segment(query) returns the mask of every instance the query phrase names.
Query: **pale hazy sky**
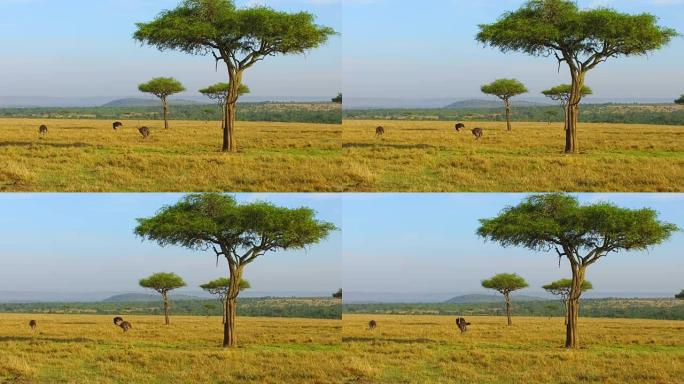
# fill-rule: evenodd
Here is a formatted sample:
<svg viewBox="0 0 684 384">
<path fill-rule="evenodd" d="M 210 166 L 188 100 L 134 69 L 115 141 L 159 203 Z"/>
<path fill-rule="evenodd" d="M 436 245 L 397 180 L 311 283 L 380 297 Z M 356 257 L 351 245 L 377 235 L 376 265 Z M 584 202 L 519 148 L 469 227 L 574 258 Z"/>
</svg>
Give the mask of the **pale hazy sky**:
<svg viewBox="0 0 684 384">
<path fill-rule="evenodd" d="M 541 285 L 571 275 L 567 261 L 563 261 L 559 270 L 556 252 L 537 253 L 518 247 L 503 248 L 498 244 L 484 241 L 475 234 L 480 219 L 495 217 L 505 206 L 518 204 L 526 195 L 517 194 L 352 194 L 344 196 L 343 206 L 344 218 L 343 283 L 346 291 L 353 292 L 404 293 L 418 294 L 487 292 L 480 285 L 481 280 L 503 272 L 518 273 L 530 283 L 529 292 L 542 292 Z M 646 252 L 626 252 L 610 255 L 589 267 L 587 277 L 594 285 L 596 292 L 678 293 L 682 288 L 684 233 L 678 231 L 669 241 Z M 660 212 L 660 218 L 684 228 L 684 194 L 578 194 L 581 202 L 602 200 L 610 201 L 620 206 L 634 208 L 651 207 Z"/>
<path fill-rule="evenodd" d="M 118 292 L 143 291 L 138 286 L 138 280 L 155 272 L 176 272 L 186 280 L 189 289 L 199 291 L 198 285 L 218 277 L 227 276 L 226 260 L 221 260 L 218 266 L 213 251 L 204 252 L 188 250 L 180 247 L 160 247 L 155 242 L 142 241 L 134 235 L 135 218 L 152 216 L 162 206 L 176 203 L 182 195 L 176 194 L 0 194 L 0 234 L 0 291 L 29 292 Z M 341 286 L 341 232 L 331 233 L 328 239 L 305 250 L 268 253 L 246 268 L 245 278 L 250 281 L 254 292 L 333 292 Z M 333 195 L 315 194 L 236 194 L 239 201 L 264 200 L 290 207 L 307 206 L 317 210 L 319 219 L 329 221 L 341 226 L 341 200 Z"/>
<path fill-rule="evenodd" d="M 161 10 L 175 7 L 181 0 L 0 0 L 0 53 L 0 96 L 98 97 L 137 95 L 137 85 L 157 76 L 174 76 L 185 84 L 191 95 L 199 95 L 196 90 L 219 81 L 226 81 L 225 65 L 216 72 L 213 58 L 173 52 L 158 52 L 154 47 L 142 46 L 132 39 L 136 22 L 151 21 Z M 270 57 L 251 68 L 245 76 L 245 81 L 250 87 L 254 96 L 318 96 L 331 97 L 341 90 L 341 36 L 331 37 L 328 44 L 305 55 Z M 316 22 L 340 31 L 342 26 L 341 3 L 337 1 L 315 0 L 239 0 L 235 2 L 240 6 L 262 3 L 279 10 L 294 11 L 306 10 L 317 16 Z"/>
<path fill-rule="evenodd" d="M 540 97 L 541 90 L 569 81 L 568 70 L 563 66 L 559 75 L 555 58 L 532 57 L 514 53 L 504 54 L 493 48 L 485 48 L 474 40 L 480 24 L 492 23 L 505 12 L 517 9 L 525 0 L 434 0 L 412 1 L 384 0 L 348 0 L 344 6 L 344 93 L 348 97 L 415 98 L 450 98 L 481 97 L 480 85 L 506 76 L 517 78 L 527 85 L 531 92 L 525 96 Z M 684 38 L 677 38 L 670 45 L 648 57 L 611 59 L 590 72 L 586 81 L 594 90 L 595 97 L 618 98 L 674 98 L 684 92 L 684 77 L 681 64 L 684 60 Z M 629 13 L 649 12 L 658 16 L 662 25 L 677 28 L 684 34 L 684 0 L 624 0 L 616 1 L 578 0 L 580 7 L 607 5 Z"/>
</svg>

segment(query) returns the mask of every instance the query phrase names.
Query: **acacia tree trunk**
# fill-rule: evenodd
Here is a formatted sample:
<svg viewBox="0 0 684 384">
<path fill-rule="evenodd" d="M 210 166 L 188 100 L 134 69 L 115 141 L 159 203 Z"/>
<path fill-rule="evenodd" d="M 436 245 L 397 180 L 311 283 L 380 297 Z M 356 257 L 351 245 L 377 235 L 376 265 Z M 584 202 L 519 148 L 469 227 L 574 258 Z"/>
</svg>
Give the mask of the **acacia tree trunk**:
<svg viewBox="0 0 684 384">
<path fill-rule="evenodd" d="M 581 294 L 581 287 L 583 282 L 584 282 L 586 269 L 582 266 L 572 265 L 572 284 L 568 299 L 566 334 L 565 348 L 579 348 L 579 340 L 577 322 L 578 324 L 579 310 L 579 301 Z"/>
<path fill-rule="evenodd" d="M 510 326 L 512 325 L 512 310 L 511 306 L 510 293 L 504 293 L 505 302 L 506 306 L 507 320 L 507 325 Z"/>
<path fill-rule="evenodd" d="M 167 99 L 164 96 L 162 99 L 163 117 L 165 130 L 169 128 L 168 119 L 168 109 L 169 111 Z"/>
<path fill-rule="evenodd" d="M 567 299 L 563 300 L 563 301 L 566 311 L 565 313 L 564 324 L 565 325 L 567 326 L 568 322 L 568 318 L 569 308 L 568 303 L 569 303 Z"/>
<path fill-rule="evenodd" d="M 168 296 L 166 292 L 162 293 L 163 302 L 165 319 L 165 325 L 170 325 L 169 316 L 168 309 L 169 311 L 169 305 Z"/>
<path fill-rule="evenodd" d="M 223 341 L 223 347 L 232 347 L 236 346 L 235 324 L 237 305 L 237 298 L 240 291 L 240 283 L 243 271 L 241 267 L 231 265 L 229 266 L 230 274 L 230 283 L 228 293 L 226 297 L 225 308 L 224 336 Z"/>
<path fill-rule="evenodd" d="M 225 324 L 226 322 L 226 317 L 227 299 L 226 301 L 227 296 L 223 298 L 222 297 L 220 301 L 222 304 L 222 324 Z"/>
<path fill-rule="evenodd" d="M 238 91 L 242 81 L 242 71 L 229 67 L 229 90 L 224 109 L 223 145 L 221 150 L 224 152 L 236 152 L 236 142 L 234 132 L 235 122 L 237 107 L 237 102 L 239 95 Z"/>
<path fill-rule="evenodd" d="M 506 115 L 507 125 L 507 129 L 508 131 L 512 131 L 511 118 L 511 108 L 509 99 L 505 98 L 504 100 Z"/>
<path fill-rule="evenodd" d="M 578 71 L 571 71 L 572 81 L 571 93 L 568 101 L 566 123 L 566 138 L 565 153 L 574 154 L 579 152 L 577 133 L 577 126 L 579 118 L 579 106 L 582 96 L 582 90 L 584 86 L 585 73 Z"/>
</svg>

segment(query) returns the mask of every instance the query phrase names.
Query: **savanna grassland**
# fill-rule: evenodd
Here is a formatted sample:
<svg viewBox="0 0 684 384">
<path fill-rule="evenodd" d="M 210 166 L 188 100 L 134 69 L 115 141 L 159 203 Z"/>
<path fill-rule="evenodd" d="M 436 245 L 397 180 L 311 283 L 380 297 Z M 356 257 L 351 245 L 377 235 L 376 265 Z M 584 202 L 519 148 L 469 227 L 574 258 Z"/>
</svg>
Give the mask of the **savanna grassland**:
<svg viewBox="0 0 684 384">
<path fill-rule="evenodd" d="M 507 132 L 505 122 L 467 122 L 466 129 L 457 134 L 454 129 L 454 122 L 439 121 L 365 120 L 345 120 L 343 124 L 343 141 L 346 181 L 345 189 L 349 191 L 464 192 L 540 192 L 563 191 L 588 192 L 665 192 L 684 191 L 684 126 L 595 123 L 579 123 L 580 155 L 567 155 L 563 153 L 565 134 L 562 123 L 514 123 L 512 132 Z M 484 128 L 484 137 L 476 141 L 469 130 L 475 127 Z M 376 126 L 383 126 L 386 134 L 381 139 L 375 136 Z"/>
<path fill-rule="evenodd" d="M 472 324 L 463 336 L 454 325 L 454 316 L 343 315 L 343 348 L 355 383 L 491 383 L 603 383 L 607 384 L 638 383 L 652 383 L 669 384 L 681 383 L 684 371 L 684 321 L 582 318 L 579 323 L 582 348 L 578 350 L 566 350 L 562 347 L 565 335 L 562 317 L 550 318 L 513 317 L 513 326 L 507 327 L 505 317 L 467 317 Z M 372 319 L 377 320 L 377 328 L 373 331 L 368 330 L 368 322 Z"/>
<path fill-rule="evenodd" d="M 338 383 L 344 373 L 340 343 L 341 320 L 290 319 L 237 317 L 238 348 L 228 350 L 221 348 L 222 326 L 220 317 L 188 317 L 172 316 L 170 326 L 164 326 L 161 316 L 125 316 L 134 326 L 127 334 L 113 324 L 111 316 L 83 315 L 34 315 L 0 314 L 0 383 L 248 383 Z M 37 320 L 38 326 L 34 333 L 29 330 L 28 323 L 31 318 Z"/>
<path fill-rule="evenodd" d="M 129 192 L 256 191 L 283 192 L 340 191 L 344 182 L 342 169 L 341 126 L 336 124 L 281 123 L 267 122 L 238 122 L 235 130 L 239 153 L 229 154 L 220 152 L 222 133 L 219 122 L 187 121 L 171 121 L 169 130 L 165 130 L 161 121 L 122 120 L 124 127 L 114 132 L 111 120 L 21 119 L 0 119 L 0 191 L 101 192 Z M 151 127 L 151 137 L 143 140 L 137 129 L 141 126 Z M 38 126 L 45 123 L 50 131 L 43 138 L 38 135 Z"/>
</svg>

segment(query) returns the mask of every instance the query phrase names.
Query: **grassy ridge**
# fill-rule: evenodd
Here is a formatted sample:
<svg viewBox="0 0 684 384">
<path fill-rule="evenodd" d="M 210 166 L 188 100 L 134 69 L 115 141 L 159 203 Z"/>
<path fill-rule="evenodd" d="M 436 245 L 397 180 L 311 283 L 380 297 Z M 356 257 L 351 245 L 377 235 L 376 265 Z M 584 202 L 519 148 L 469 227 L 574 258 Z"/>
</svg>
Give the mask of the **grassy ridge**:
<svg viewBox="0 0 684 384">
<path fill-rule="evenodd" d="M 329 298 L 240 298 L 238 302 L 238 315 L 256 317 L 289 317 L 306 318 L 337 319 L 341 317 L 341 301 Z M 161 302 L 107 302 L 85 303 L 8 303 L 0 304 L 0 313 L 68 314 L 131 315 L 163 315 L 163 310 Z M 217 300 L 172 300 L 172 315 L 215 316 L 221 316 L 222 312 L 221 303 Z"/>
<path fill-rule="evenodd" d="M 344 374 L 340 345 L 341 320 L 286 319 L 245 317 L 237 317 L 237 333 L 239 348 L 230 351 L 221 348 L 221 317 L 171 317 L 171 326 L 164 326 L 161 317 L 139 316 L 125 316 L 134 326 L 127 334 L 112 324 L 111 317 L 78 315 L 5 315 L 0 315 L 0 383 L 31 383 L 35 384 L 72 383 L 140 383 L 151 384 L 182 383 L 307 383 L 314 384 L 339 383 L 339 378 Z M 28 322 L 31 318 L 38 321 L 36 333 L 29 331 Z"/>
<path fill-rule="evenodd" d="M 580 111 L 581 121 L 587 123 L 612 123 L 635 124 L 670 125 L 684 125 L 684 106 L 672 104 L 587 104 L 582 106 Z M 346 119 L 358 119 L 367 120 L 371 119 L 390 120 L 425 120 L 448 121 L 505 121 L 505 114 L 503 108 L 461 108 L 457 109 L 443 108 L 419 108 L 417 109 L 361 109 L 345 110 L 342 115 Z M 514 103 L 512 120 L 520 122 L 563 122 L 562 109 L 558 106 L 517 106 Z"/>
<path fill-rule="evenodd" d="M 431 316 L 344 315 L 343 317 L 343 343 L 353 377 L 351 382 L 362 383 L 506 384 L 511 383 L 601 383 L 608 384 L 637 383 L 653 383 L 672 384 L 680 382 L 684 374 L 684 340 L 681 336 L 684 326 L 682 321 L 593 319 L 581 319 L 579 325 L 582 348 L 573 352 L 563 349 L 564 331 L 563 318 L 534 318 L 514 317 L 512 327 L 507 327 L 504 317 L 468 317 L 472 324 L 466 334 L 461 335 L 456 328 L 453 317 Z M 367 325 L 372 318 L 379 324 L 374 331 L 369 331 Z"/>
<path fill-rule="evenodd" d="M 615 318 L 634 318 L 672 320 L 684 320 L 684 301 L 673 299 L 583 299 L 581 303 L 581 316 L 586 317 Z M 344 304 L 344 313 L 355 314 L 390 314 L 423 315 L 476 316 L 491 316 L 496 315 L 505 316 L 504 304 L 503 303 L 483 303 L 461 304 L 433 303 L 401 304 L 396 303 L 386 304 Z M 557 317 L 564 315 L 564 309 L 560 300 L 516 301 L 513 295 L 514 314 L 521 316 Z"/>
<path fill-rule="evenodd" d="M 484 137 L 476 141 L 468 130 L 456 133 L 451 122 L 429 121 L 408 121 L 344 120 L 343 141 L 346 179 L 353 181 L 345 186 L 351 191 L 455 192 L 541 192 L 562 191 L 585 192 L 671 192 L 684 190 L 684 126 L 674 126 L 603 124 L 582 123 L 579 127 L 579 147 L 582 154 L 570 156 L 563 153 L 565 132 L 561 123 L 514 123 L 512 132 L 506 132 L 505 123 L 489 122 L 467 123 L 468 128 L 479 127 L 484 128 Z M 385 136 L 380 138 L 375 137 L 375 129 L 379 124 L 385 128 Z"/>
<path fill-rule="evenodd" d="M 304 123 L 341 124 L 341 108 L 339 104 L 333 103 L 240 103 L 238 107 L 237 120 L 242 121 L 297 122 Z M 0 117 L 7 118 L 62 119 L 98 119 L 157 120 L 161 118 L 160 107 L 155 106 L 151 107 L 92 107 L 70 108 L 48 108 L 40 107 L 18 108 L 0 108 Z M 222 114 L 221 108 L 215 104 L 172 105 L 170 119 L 178 120 L 220 121 Z"/>
<path fill-rule="evenodd" d="M 164 130 L 160 121 L 135 121 L 123 120 L 124 128 L 114 132 L 110 121 L 96 120 L 64 120 L 0 119 L 0 191 L 103 192 L 189 192 L 193 191 L 278 192 L 339 191 L 343 182 L 341 140 L 341 125 L 326 124 L 238 122 L 236 130 L 238 154 L 220 153 L 222 135 L 219 122 L 172 121 L 169 130 Z M 141 124 L 152 128 L 151 137 L 144 141 L 136 130 Z M 39 124 L 47 124 L 50 132 L 44 137 L 38 137 Z"/>
</svg>

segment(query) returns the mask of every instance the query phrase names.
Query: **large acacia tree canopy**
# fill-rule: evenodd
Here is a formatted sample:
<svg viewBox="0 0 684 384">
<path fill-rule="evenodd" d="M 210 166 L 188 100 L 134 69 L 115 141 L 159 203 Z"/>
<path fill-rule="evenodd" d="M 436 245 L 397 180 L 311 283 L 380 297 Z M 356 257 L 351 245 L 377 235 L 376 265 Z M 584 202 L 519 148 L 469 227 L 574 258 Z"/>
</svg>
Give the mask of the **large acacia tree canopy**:
<svg viewBox="0 0 684 384">
<path fill-rule="evenodd" d="M 561 249 L 581 263 L 592 262 L 608 253 L 623 250 L 643 250 L 667 240 L 678 229 L 676 225 L 659 221 L 657 212 L 649 208 L 639 209 L 622 208 L 606 202 L 581 205 L 575 197 L 565 194 L 531 195 L 518 205 L 506 208 L 495 218 L 480 220 L 481 225 L 477 231 L 478 235 L 486 239 L 498 242 L 503 246 L 521 246 L 538 251 L 548 251 L 552 249 Z M 580 251 L 588 252 L 585 256 L 579 255 Z"/>
<path fill-rule="evenodd" d="M 314 210 L 305 207 L 292 209 L 284 207 L 279 207 L 267 202 L 239 203 L 230 195 L 211 193 L 207 194 L 191 194 L 186 196 L 175 205 L 163 207 L 154 217 L 137 219 L 139 224 L 134 232 L 142 238 L 155 241 L 162 245 L 178 245 L 193 249 L 204 250 L 219 244 L 224 252 L 235 255 L 240 251 L 249 251 L 239 262 L 250 261 L 256 256 L 268 251 L 291 249 L 300 249 L 326 238 L 330 232 L 337 229 L 333 223 L 316 220 Z"/>
<path fill-rule="evenodd" d="M 677 99 L 675 101 L 676 104 L 684 104 L 684 94 L 682 95 Z"/>
<path fill-rule="evenodd" d="M 505 13 L 496 23 L 479 25 L 480 31 L 476 37 L 479 42 L 498 48 L 503 51 L 516 51 L 539 56 L 558 54 L 560 58 L 587 69 L 591 68 L 609 57 L 618 57 L 622 55 L 642 55 L 660 48 L 678 35 L 674 29 L 658 26 L 656 16 L 645 13 L 633 15 L 619 12 L 611 8 L 579 9 L 575 1 L 565 0 L 531 0 L 516 11 Z"/>
<path fill-rule="evenodd" d="M 503 293 L 509 293 L 513 291 L 528 287 L 528 283 L 526 282 L 524 278 L 514 273 L 502 273 L 496 275 L 489 279 L 482 280 L 481 284 L 484 288 L 493 289 Z"/>
<path fill-rule="evenodd" d="M 307 12 L 287 13 L 260 6 L 238 10 L 232 0 L 184 0 L 177 8 L 161 12 L 154 20 L 148 23 L 138 23 L 134 38 L 139 41 L 156 47 L 161 50 L 180 50 L 187 53 L 204 55 L 213 52 L 235 66 L 245 68 L 264 57 L 279 54 L 299 54 L 323 44 L 335 31 L 331 28 L 315 24 L 313 15 Z"/>
</svg>

